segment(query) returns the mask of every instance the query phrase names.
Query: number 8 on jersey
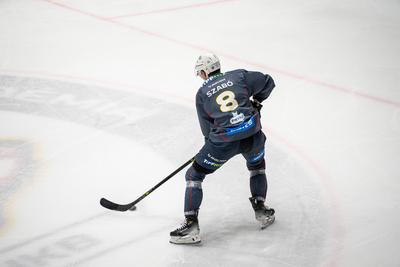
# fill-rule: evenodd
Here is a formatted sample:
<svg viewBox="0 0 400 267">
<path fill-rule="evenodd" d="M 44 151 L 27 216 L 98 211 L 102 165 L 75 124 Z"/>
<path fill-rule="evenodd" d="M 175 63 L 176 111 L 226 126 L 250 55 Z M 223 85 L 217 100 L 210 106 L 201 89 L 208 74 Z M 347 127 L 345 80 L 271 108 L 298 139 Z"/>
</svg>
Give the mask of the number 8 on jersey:
<svg viewBox="0 0 400 267">
<path fill-rule="evenodd" d="M 220 105 L 220 110 L 223 112 L 229 112 L 234 110 L 239 106 L 238 103 L 235 98 L 235 94 L 231 91 L 224 91 L 216 98 L 216 102 Z"/>
</svg>

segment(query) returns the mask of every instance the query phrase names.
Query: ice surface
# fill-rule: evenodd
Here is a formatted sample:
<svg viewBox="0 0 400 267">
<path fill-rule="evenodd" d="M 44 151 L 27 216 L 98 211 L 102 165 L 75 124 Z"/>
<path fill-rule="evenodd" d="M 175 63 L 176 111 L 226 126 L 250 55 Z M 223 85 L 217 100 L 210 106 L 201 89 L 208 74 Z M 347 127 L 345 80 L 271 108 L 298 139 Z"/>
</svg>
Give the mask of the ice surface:
<svg viewBox="0 0 400 267">
<path fill-rule="evenodd" d="M 38 0 L 2 0 L 0 7 L 0 266 L 399 266 L 400 185 L 398 165 L 400 161 L 400 93 L 399 89 L 400 5 L 398 1 L 241 1 L 237 0 L 213 1 L 176 0 L 172 1 Z M 267 137 L 268 204 L 276 210 L 276 223 L 260 232 L 249 202 L 248 173 L 241 157 L 235 157 L 217 172 L 207 177 L 203 185 L 204 199 L 200 214 L 201 246 L 175 246 L 168 243 L 170 233 L 182 220 L 184 184 L 183 171 L 141 202 L 135 212 L 118 213 L 103 209 L 98 202 L 102 196 L 124 204 L 134 200 L 197 152 L 203 144 L 193 100 L 201 81 L 194 76 L 194 63 L 198 54 L 212 50 L 220 56 L 224 70 L 243 68 L 270 73 L 278 86 L 265 103 L 262 120 Z"/>
</svg>

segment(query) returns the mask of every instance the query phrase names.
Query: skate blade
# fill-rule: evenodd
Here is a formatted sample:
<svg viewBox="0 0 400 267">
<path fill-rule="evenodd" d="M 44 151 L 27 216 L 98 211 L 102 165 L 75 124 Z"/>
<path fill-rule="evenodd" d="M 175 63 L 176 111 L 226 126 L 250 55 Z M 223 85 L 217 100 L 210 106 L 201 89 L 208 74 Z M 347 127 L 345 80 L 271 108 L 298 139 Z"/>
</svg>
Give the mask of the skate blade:
<svg viewBox="0 0 400 267">
<path fill-rule="evenodd" d="M 257 219 L 260 223 L 261 230 L 265 229 L 266 228 L 272 224 L 273 224 L 275 220 L 275 216 L 271 215 L 273 216 L 271 216 L 264 218 L 257 218 Z"/>
<path fill-rule="evenodd" d="M 182 237 L 178 237 L 172 236 L 169 242 L 173 244 L 191 245 L 198 244 L 201 242 L 200 236 L 197 234 L 198 235 L 186 236 Z"/>
</svg>

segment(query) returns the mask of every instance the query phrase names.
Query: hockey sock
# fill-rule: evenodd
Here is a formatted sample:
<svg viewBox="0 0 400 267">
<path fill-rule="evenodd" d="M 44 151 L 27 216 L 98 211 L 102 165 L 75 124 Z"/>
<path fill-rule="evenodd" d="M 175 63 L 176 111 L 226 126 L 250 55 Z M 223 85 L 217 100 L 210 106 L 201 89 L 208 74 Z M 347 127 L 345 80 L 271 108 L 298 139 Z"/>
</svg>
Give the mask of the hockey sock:
<svg viewBox="0 0 400 267">
<path fill-rule="evenodd" d="M 265 171 L 265 169 L 259 169 L 257 170 L 251 170 L 250 173 L 250 188 L 252 196 L 259 200 L 264 201 L 265 201 L 266 196 L 267 192 L 267 181 Z"/>
<path fill-rule="evenodd" d="M 203 196 L 202 187 L 202 182 L 205 178 L 205 174 L 198 171 L 192 166 L 188 170 L 185 175 L 186 183 L 185 200 L 184 211 L 186 216 L 193 215 L 197 216 L 197 214 L 201 204 Z"/>
</svg>

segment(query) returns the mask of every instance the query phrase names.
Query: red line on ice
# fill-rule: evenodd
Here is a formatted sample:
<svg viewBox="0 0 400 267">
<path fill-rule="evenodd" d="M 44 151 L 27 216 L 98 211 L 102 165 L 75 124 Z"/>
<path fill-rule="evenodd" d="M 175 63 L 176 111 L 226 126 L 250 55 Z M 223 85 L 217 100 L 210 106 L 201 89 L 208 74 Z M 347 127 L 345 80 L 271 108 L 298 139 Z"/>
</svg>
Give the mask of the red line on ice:
<svg viewBox="0 0 400 267">
<path fill-rule="evenodd" d="M 281 69 L 244 59 L 219 51 L 200 46 L 176 39 L 154 32 L 149 31 L 105 17 L 104 17 L 57 2 L 53 0 L 41 0 L 75 12 L 101 20 L 122 27 L 167 41 L 197 50 L 208 52 L 213 51 L 217 54 L 235 61 L 268 70 L 287 76 L 294 79 L 301 80 L 314 84 L 339 92 L 358 97 L 374 101 L 378 103 L 389 105 L 396 108 L 400 108 L 400 102 L 398 102 L 356 91 L 352 89 L 305 76 Z"/>
<path fill-rule="evenodd" d="M 174 7 L 162 9 L 148 11 L 121 15 L 110 17 L 106 17 L 109 19 L 116 19 L 129 17 L 144 16 L 142 15 L 157 14 L 164 13 L 181 10 L 185 9 L 189 9 L 202 7 L 227 2 L 238 1 L 236 0 L 216 0 L 218 1 L 214 1 L 203 3 L 198 3 L 189 5 Z"/>
</svg>

